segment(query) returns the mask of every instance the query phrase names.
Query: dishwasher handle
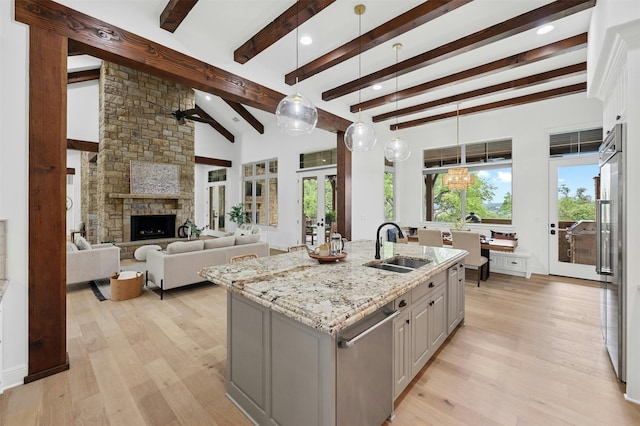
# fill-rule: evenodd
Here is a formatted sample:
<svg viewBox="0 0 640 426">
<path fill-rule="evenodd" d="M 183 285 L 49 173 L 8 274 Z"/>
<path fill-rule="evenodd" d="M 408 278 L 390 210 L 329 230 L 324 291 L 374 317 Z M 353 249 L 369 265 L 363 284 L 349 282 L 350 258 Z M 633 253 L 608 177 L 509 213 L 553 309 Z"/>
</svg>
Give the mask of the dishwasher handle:
<svg viewBox="0 0 640 426">
<path fill-rule="evenodd" d="M 355 345 L 356 342 L 371 332 L 400 315 L 400 311 L 393 311 L 388 313 L 387 313 L 385 318 L 348 340 L 339 340 L 338 345 L 341 348 L 347 349 Z"/>
</svg>

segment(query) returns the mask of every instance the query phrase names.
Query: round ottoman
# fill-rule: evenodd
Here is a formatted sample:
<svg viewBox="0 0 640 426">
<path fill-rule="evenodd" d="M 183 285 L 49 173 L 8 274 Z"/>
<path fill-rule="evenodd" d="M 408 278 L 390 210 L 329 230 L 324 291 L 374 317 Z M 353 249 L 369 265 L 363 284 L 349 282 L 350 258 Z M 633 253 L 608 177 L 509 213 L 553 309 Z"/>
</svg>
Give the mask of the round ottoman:
<svg viewBox="0 0 640 426">
<path fill-rule="evenodd" d="M 148 251 L 157 251 L 162 249 L 159 245 L 145 245 L 140 247 L 135 250 L 134 255 L 135 259 L 142 262 L 146 260 Z"/>
</svg>

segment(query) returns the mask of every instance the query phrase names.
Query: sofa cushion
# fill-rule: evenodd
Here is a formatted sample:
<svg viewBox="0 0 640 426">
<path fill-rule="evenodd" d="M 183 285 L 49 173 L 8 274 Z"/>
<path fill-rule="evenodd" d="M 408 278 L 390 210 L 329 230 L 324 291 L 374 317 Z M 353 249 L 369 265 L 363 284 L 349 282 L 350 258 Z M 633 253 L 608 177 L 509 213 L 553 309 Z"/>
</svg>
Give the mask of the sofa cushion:
<svg viewBox="0 0 640 426">
<path fill-rule="evenodd" d="M 70 242 L 66 242 L 66 250 L 67 252 L 78 251 L 78 248 L 74 243 Z"/>
<path fill-rule="evenodd" d="M 235 245 L 240 245 L 256 243 L 260 240 L 260 235 L 258 234 L 249 234 L 251 235 L 236 236 L 235 239 Z"/>
<path fill-rule="evenodd" d="M 246 229 L 238 228 L 234 231 L 234 235 L 235 237 L 249 235 L 251 234 L 251 230 L 250 229 Z"/>
<path fill-rule="evenodd" d="M 79 235 L 75 235 L 75 244 L 78 248 L 80 250 L 91 250 L 92 248 L 90 243 L 83 237 Z"/>
<path fill-rule="evenodd" d="M 167 254 L 173 254 L 190 252 L 203 250 L 204 244 L 204 240 L 197 240 L 193 241 L 185 242 L 179 241 L 171 243 L 167 246 Z"/>
<path fill-rule="evenodd" d="M 204 250 L 224 247 L 233 246 L 235 243 L 235 236 L 231 235 L 226 237 L 216 238 L 204 240 Z"/>
</svg>

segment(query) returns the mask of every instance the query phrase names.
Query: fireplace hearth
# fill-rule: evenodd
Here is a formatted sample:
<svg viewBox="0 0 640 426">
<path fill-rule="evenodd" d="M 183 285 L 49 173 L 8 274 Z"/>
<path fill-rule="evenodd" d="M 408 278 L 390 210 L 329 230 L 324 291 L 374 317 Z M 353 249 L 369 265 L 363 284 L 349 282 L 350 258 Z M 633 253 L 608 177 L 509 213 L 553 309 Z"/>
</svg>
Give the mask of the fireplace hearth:
<svg viewBox="0 0 640 426">
<path fill-rule="evenodd" d="M 131 215 L 131 241 L 135 241 L 162 238 L 175 238 L 175 231 L 176 215 Z"/>
</svg>

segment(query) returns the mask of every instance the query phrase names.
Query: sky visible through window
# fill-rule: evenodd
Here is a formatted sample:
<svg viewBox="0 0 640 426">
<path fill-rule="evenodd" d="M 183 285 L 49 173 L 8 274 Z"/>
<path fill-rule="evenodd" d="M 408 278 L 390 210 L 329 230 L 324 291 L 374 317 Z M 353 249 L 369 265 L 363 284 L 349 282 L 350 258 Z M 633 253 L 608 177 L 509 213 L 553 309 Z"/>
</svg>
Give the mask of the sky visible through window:
<svg viewBox="0 0 640 426">
<path fill-rule="evenodd" d="M 576 195 L 576 189 L 581 187 L 586 189 L 585 195 L 591 196 L 591 199 L 595 199 L 595 190 L 593 178 L 598 175 L 599 171 L 598 165 L 595 164 L 591 165 L 571 166 L 558 168 L 558 185 L 566 185 L 570 190 L 570 195 Z"/>
<path fill-rule="evenodd" d="M 484 181 L 494 186 L 495 188 L 493 200 L 489 201 L 495 203 L 502 203 L 506 193 L 512 193 L 512 174 L 510 168 L 508 169 L 497 169 L 481 170 L 477 172 L 477 175 Z"/>
</svg>

